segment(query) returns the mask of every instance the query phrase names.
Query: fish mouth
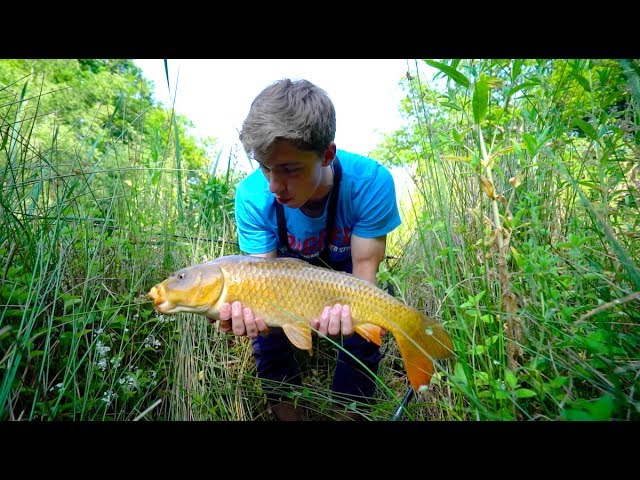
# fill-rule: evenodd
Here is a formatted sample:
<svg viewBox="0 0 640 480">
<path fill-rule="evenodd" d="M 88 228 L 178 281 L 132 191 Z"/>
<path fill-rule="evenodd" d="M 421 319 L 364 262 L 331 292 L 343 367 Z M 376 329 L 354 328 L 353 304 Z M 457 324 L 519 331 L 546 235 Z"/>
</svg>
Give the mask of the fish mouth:
<svg viewBox="0 0 640 480">
<path fill-rule="evenodd" d="M 147 296 L 156 304 L 158 303 L 158 299 L 161 303 L 163 294 L 162 290 L 163 290 L 161 286 L 160 285 L 156 285 L 148 292 Z"/>
<path fill-rule="evenodd" d="M 147 295 L 154 303 L 156 310 L 161 313 L 169 313 L 174 307 L 166 298 L 165 290 L 162 284 L 158 284 L 149 291 Z"/>
</svg>

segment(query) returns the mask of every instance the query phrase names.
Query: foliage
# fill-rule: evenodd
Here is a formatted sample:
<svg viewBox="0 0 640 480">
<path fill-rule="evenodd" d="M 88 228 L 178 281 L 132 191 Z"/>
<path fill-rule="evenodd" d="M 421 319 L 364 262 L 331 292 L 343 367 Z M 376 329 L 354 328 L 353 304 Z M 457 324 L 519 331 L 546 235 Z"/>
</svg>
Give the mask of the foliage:
<svg viewBox="0 0 640 480">
<path fill-rule="evenodd" d="M 427 393 L 408 405 L 406 417 L 415 420 L 640 420 L 638 353 L 640 309 L 639 228 L 640 189 L 639 64 L 638 60 L 424 60 L 431 76 L 410 72 L 403 81 L 407 94 L 401 105 L 406 127 L 389 135 L 372 156 L 412 172 L 415 188 L 405 205 L 404 224 L 392 258 L 380 268 L 379 281 L 393 286 L 397 297 L 440 320 L 454 338 L 455 356 L 439 365 Z M 214 139 L 194 139 L 189 133 L 190 121 L 154 104 L 150 87 L 130 60 L 0 60 L 0 419 L 196 419 L 267 419 L 261 383 L 257 380 L 248 339 L 226 336 L 197 315 L 157 316 L 144 294 L 174 269 L 236 251 L 233 204 L 234 188 L 241 175 L 233 171 L 233 154 L 223 159 Z M 305 385 L 291 396 L 319 416 L 336 403 L 328 389 L 335 362 L 335 345 L 325 338 L 317 356 L 300 356 Z M 367 418 L 389 419 L 408 387 L 402 361 L 392 337 L 387 335 L 378 378 L 381 388 Z"/>
<path fill-rule="evenodd" d="M 408 239 L 404 256 L 392 270 L 409 291 L 430 286 L 424 294 L 434 299 L 429 307 L 455 335 L 456 357 L 434 382 L 450 392 L 442 398 L 443 418 L 514 419 L 640 419 L 640 404 L 637 399 L 640 284 L 638 254 L 640 179 L 638 170 L 640 149 L 639 106 L 620 63 L 610 60 L 495 60 L 424 61 L 435 71 L 432 81 L 410 76 L 405 82 L 409 94 L 402 106 L 410 124 L 389 137 L 376 154 L 390 164 L 410 163 L 416 170 L 411 226 L 420 232 Z"/>
<path fill-rule="evenodd" d="M 0 183 L 2 187 L 0 215 L 0 417 L 4 419 L 128 419 L 148 415 L 152 407 L 154 418 L 171 418 L 170 392 L 177 387 L 173 374 L 175 346 L 180 340 L 182 326 L 156 315 L 144 294 L 173 269 L 203 255 L 213 256 L 219 251 L 218 236 L 224 228 L 233 235 L 233 213 L 226 207 L 226 217 L 213 220 L 211 213 L 232 194 L 232 187 L 208 172 L 215 149 L 214 139 L 197 140 L 188 133 L 190 122 L 153 104 L 151 88 L 129 60 L 9 60 L 0 62 Z M 191 199 L 198 199 L 184 223 L 178 221 L 178 212 L 188 210 Z M 189 239 L 204 236 L 204 244 L 194 253 Z M 176 151 L 180 151 L 182 178 L 176 176 Z M 179 185 L 185 193 L 185 204 L 178 203 Z M 217 192 L 209 192 L 207 185 L 223 185 Z M 195 207 L 207 204 L 202 213 Z"/>
</svg>

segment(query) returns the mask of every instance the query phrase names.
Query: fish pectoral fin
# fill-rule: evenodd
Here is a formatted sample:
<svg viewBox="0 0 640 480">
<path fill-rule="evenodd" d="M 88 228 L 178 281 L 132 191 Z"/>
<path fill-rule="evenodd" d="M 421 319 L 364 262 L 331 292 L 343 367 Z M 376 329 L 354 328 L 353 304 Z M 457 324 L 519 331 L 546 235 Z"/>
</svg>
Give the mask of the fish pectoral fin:
<svg viewBox="0 0 640 480">
<path fill-rule="evenodd" d="M 283 330 L 290 342 L 298 348 L 304 350 L 312 351 L 312 341 L 311 328 L 309 324 L 301 321 L 290 323 L 283 325 Z"/>
<path fill-rule="evenodd" d="M 367 340 L 374 342 L 377 346 L 381 346 L 382 342 L 381 333 L 382 328 L 376 325 L 369 323 L 365 324 L 361 324 L 354 327 L 354 331 L 359 334 Z"/>
</svg>

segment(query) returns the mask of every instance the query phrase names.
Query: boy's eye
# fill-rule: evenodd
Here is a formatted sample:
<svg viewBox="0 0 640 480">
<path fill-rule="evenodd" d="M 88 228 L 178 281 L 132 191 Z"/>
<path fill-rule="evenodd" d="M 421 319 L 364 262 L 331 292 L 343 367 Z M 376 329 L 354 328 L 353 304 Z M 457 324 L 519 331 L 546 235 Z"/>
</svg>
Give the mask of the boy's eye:
<svg viewBox="0 0 640 480">
<path fill-rule="evenodd" d="M 276 166 L 276 172 L 279 172 L 281 174 L 297 174 L 302 172 L 303 168 L 299 166 L 294 166 L 290 167 L 285 165 L 286 166 Z M 265 173 L 269 173 L 272 169 L 260 163 L 259 168 Z"/>
</svg>

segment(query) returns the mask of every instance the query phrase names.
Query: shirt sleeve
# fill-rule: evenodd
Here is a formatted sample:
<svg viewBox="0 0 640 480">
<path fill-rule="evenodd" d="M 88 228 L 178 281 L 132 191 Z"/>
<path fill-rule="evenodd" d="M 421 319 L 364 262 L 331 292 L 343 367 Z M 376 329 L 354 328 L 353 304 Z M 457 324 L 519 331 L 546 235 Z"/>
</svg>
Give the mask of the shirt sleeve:
<svg viewBox="0 0 640 480">
<path fill-rule="evenodd" d="M 358 186 L 354 186 L 353 204 L 356 209 L 356 222 L 352 233 L 363 238 L 372 238 L 385 235 L 400 225 L 401 221 L 397 206 L 395 188 L 393 177 L 387 168 L 378 164 L 369 178 L 363 180 Z"/>
<path fill-rule="evenodd" d="M 269 252 L 277 248 L 277 236 L 266 226 L 266 212 L 260 210 L 255 204 L 246 198 L 241 189 L 238 189 L 235 200 L 235 210 L 237 229 L 237 234 L 240 250 L 245 253 L 250 254 L 260 254 Z"/>
</svg>

